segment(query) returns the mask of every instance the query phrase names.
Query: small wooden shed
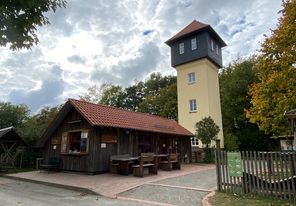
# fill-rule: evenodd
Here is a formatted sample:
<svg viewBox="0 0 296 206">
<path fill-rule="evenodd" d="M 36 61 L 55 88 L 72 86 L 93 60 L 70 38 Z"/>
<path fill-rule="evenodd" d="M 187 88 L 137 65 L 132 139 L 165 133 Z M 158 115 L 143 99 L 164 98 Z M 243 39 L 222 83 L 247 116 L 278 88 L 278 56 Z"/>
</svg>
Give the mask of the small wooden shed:
<svg viewBox="0 0 296 206">
<path fill-rule="evenodd" d="M 144 152 L 152 152 L 158 154 L 175 152 L 179 153 L 182 157 L 191 157 L 190 137 L 194 135 L 176 122 L 177 121 L 143 113 L 129 111 L 108 106 L 95 104 L 79 100 L 69 99 L 62 108 L 54 120 L 45 131 L 37 145 L 42 148 L 44 158 L 47 160 L 51 157 L 55 157 L 60 158 L 60 169 L 63 170 L 84 172 L 91 173 L 99 173 L 108 171 L 109 166 L 110 155 L 129 154 L 132 156 L 137 156 Z"/>
<path fill-rule="evenodd" d="M 20 137 L 13 127 L 10 127 L 6 128 L 0 129 L 0 168 L 4 167 L 5 168 L 10 167 L 15 168 L 16 166 L 16 161 L 19 156 L 20 158 L 19 167 L 21 167 L 22 163 L 22 156 L 24 149 L 27 145 L 24 140 Z"/>
</svg>

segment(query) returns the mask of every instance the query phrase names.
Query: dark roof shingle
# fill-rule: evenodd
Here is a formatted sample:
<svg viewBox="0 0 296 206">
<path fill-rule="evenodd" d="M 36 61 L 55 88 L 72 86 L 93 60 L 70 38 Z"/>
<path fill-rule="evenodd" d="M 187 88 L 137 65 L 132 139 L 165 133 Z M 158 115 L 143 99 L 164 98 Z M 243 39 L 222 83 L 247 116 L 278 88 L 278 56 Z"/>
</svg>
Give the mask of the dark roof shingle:
<svg viewBox="0 0 296 206">
<path fill-rule="evenodd" d="M 179 32 L 168 40 L 167 39 L 166 44 L 167 42 L 171 42 L 175 40 L 179 39 L 179 38 L 191 33 L 192 33 L 208 26 L 210 25 L 206 24 L 205 24 L 195 20 L 193 21 Z"/>
<path fill-rule="evenodd" d="M 174 42 L 182 38 L 197 32 L 204 31 L 206 30 L 214 36 L 218 41 L 222 47 L 226 46 L 226 44 L 221 38 L 214 30 L 210 25 L 194 20 L 192 22 L 175 35 L 165 42 L 165 43 L 169 45 Z"/>
</svg>

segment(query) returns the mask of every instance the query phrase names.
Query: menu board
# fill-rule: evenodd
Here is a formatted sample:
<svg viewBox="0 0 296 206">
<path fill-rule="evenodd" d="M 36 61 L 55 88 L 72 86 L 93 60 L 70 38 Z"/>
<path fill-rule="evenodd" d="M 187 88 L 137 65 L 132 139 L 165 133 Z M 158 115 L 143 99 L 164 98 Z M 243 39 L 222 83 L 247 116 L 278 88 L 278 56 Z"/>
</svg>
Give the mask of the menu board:
<svg viewBox="0 0 296 206">
<path fill-rule="evenodd" d="M 239 152 L 227 152 L 227 162 L 229 174 L 229 176 L 240 177 L 244 176 L 243 175 L 243 170 L 241 157 Z"/>
</svg>

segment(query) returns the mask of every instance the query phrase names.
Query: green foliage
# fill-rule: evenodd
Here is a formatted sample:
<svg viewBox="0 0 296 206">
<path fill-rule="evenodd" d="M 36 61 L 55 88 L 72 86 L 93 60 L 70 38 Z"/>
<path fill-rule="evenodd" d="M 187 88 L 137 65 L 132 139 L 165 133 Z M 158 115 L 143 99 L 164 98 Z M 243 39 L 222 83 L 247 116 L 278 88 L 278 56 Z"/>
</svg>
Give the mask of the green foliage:
<svg viewBox="0 0 296 206">
<path fill-rule="evenodd" d="M 130 86 L 123 89 L 121 86 L 109 84 L 105 84 L 99 90 L 95 85 L 89 88 L 86 94 L 80 96 L 81 99 L 88 101 L 125 109 L 135 111 L 143 112 L 177 120 L 177 85 L 175 76 L 163 76 L 159 73 L 152 73 L 149 78 L 146 82 L 140 81 Z"/>
<path fill-rule="evenodd" d="M 237 151 L 239 150 L 239 146 L 238 137 L 236 136 L 232 133 L 224 133 L 224 146 L 225 150 L 230 151 Z"/>
<path fill-rule="evenodd" d="M 38 139 L 42 134 L 47 127 L 56 116 L 59 111 L 61 107 L 61 104 L 60 106 L 54 107 L 45 107 L 40 110 L 36 115 L 28 117 L 27 119 L 22 126 L 22 127 L 17 128 L 20 134 L 30 145 L 34 145 Z"/>
<path fill-rule="evenodd" d="M 286 134 L 289 130 L 287 122 L 284 116 L 284 112 L 296 108 L 296 74 L 295 70 L 296 56 L 296 0 L 283 0 L 283 9 L 281 12 L 282 16 L 279 20 L 279 27 L 272 31 L 272 35 L 266 38 L 264 42 L 261 46 L 260 54 L 257 65 L 259 82 L 252 85 L 249 92 L 252 98 L 251 101 L 252 107 L 246 110 L 248 119 L 249 117 L 252 122 L 258 124 L 260 129 L 266 133 L 275 135 L 282 134 Z"/>
<path fill-rule="evenodd" d="M 220 130 L 219 127 L 210 116 L 202 119 L 201 121 L 197 122 L 195 126 L 196 130 L 196 135 L 197 139 L 202 140 L 200 141 L 204 144 L 206 144 L 206 148 L 208 148 L 208 146 L 211 142 L 211 141 L 216 139 L 218 134 Z"/>
<path fill-rule="evenodd" d="M 43 1 L 35 0 L 17 0 L 4 0 L 0 2 L 0 46 L 4 46 L 9 45 L 10 49 L 15 50 L 25 48 L 29 48 L 39 42 L 38 38 L 36 34 L 37 27 L 49 24 L 48 18 L 43 14 L 51 10 L 55 12 L 57 8 L 66 6 L 66 0 L 41 0 Z"/>
<path fill-rule="evenodd" d="M 168 118 L 177 120 L 177 84 L 173 83 L 169 86 L 161 89 L 158 95 L 157 96 L 153 95 L 147 95 L 144 100 L 140 103 L 139 107 L 139 111 L 143 112 L 157 115 Z"/>
<path fill-rule="evenodd" d="M 100 90 L 104 88 L 99 88 L 95 85 L 93 85 L 88 88 L 86 93 L 82 95 L 79 95 L 80 100 L 83 100 L 88 102 L 97 103 L 99 102 L 101 96 L 100 91 Z"/>
<path fill-rule="evenodd" d="M 221 104 L 223 128 L 225 143 L 225 147 L 229 150 L 237 149 L 238 145 L 240 150 L 254 150 L 255 147 L 258 150 L 263 150 L 268 147 L 267 136 L 261 132 L 256 124 L 250 123 L 248 118 L 247 118 L 244 110 L 251 108 L 250 100 L 250 96 L 248 96 L 248 88 L 251 84 L 258 82 L 256 66 L 257 60 L 253 57 L 245 60 L 239 59 L 235 61 L 227 67 L 219 74 L 219 78 L 221 99 Z"/>
<path fill-rule="evenodd" d="M 25 105 L 19 104 L 21 105 L 15 105 L 8 103 L 0 102 L 0 129 L 11 126 L 15 127 L 18 133 L 25 141 L 29 145 L 25 149 L 23 157 L 23 167 L 32 167 L 35 163 L 36 158 L 37 156 L 36 152 L 34 148 L 36 142 L 50 123 L 55 117 L 59 110 L 60 110 L 61 106 L 55 107 L 45 107 L 41 109 L 38 113 L 32 116 L 30 115 L 28 107 Z"/>
<path fill-rule="evenodd" d="M 102 88 L 102 94 L 99 103 L 115 107 L 122 108 L 123 106 L 123 91 L 122 87 L 117 85 L 105 84 Z"/>
<path fill-rule="evenodd" d="M 212 148 L 204 148 L 203 150 L 204 152 L 204 156 L 205 154 L 203 161 L 205 163 L 214 163 L 215 159 L 214 158 L 214 152 Z"/>
<path fill-rule="evenodd" d="M 144 83 L 145 88 L 144 91 L 145 96 L 150 95 L 156 96 L 160 95 L 160 93 L 161 89 L 165 88 L 172 84 L 172 83 L 176 83 L 176 76 L 166 76 L 162 77 L 161 73 L 153 73 L 149 76 L 151 77 Z"/>
<path fill-rule="evenodd" d="M 225 133 L 233 133 L 236 129 L 244 127 L 245 123 L 247 120 L 245 114 L 244 109 L 250 107 L 250 98 L 248 95 L 248 86 L 257 81 L 255 65 L 257 59 L 251 58 L 244 60 L 238 59 L 228 66 L 222 70 L 222 71 L 219 75 L 220 90 L 223 127 Z"/>
<path fill-rule="evenodd" d="M 27 106 L 22 104 L 18 105 L 14 105 L 8 102 L 0 102 L 0 128 L 4 128 L 8 127 L 13 126 L 16 128 L 22 127 L 24 123 L 27 119 L 29 115 L 29 110 Z"/>
<path fill-rule="evenodd" d="M 177 85 L 175 76 L 166 76 L 162 77 L 160 73 L 153 73 L 150 77 L 144 84 L 144 93 L 142 102 L 139 105 L 139 111 L 147 113 L 153 114 L 164 117 L 177 120 Z"/>
<path fill-rule="evenodd" d="M 140 103 L 143 101 L 144 95 L 144 90 L 145 86 L 143 82 L 141 81 L 139 82 L 126 88 L 125 88 L 123 96 L 123 108 L 126 109 L 133 111 L 138 111 Z"/>
</svg>

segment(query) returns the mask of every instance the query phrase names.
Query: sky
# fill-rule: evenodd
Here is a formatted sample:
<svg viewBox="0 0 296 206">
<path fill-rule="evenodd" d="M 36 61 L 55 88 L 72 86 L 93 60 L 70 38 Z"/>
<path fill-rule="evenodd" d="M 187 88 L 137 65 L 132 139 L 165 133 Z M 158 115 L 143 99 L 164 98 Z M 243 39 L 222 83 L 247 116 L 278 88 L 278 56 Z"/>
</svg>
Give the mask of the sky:
<svg viewBox="0 0 296 206">
<path fill-rule="evenodd" d="M 176 70 L 170 66 L 170 49 L 164 42 L 174 35 L 194 20 L 211 25 L 226 43 L 227 47 L 223 48 L 223 65 L 226 66 L 239 57 L 246 58 L 260 50 L 260 45 L 264 40 L 264 34 L 270 35 L 270 29 L 276 28 L 280 14 L 278 12 L 281 8 L 281 0 L 246 0 L 242 1 L 232 0 L 83 0 L 68 0 L 67 8 L 58 9 L 55 13 L 51 12 L 45 13 L 52 24 L 38 28 L 37 32 L 40 43 L 29 50 L 12 51 L 5 47 L 0 47 L 0 101 L 11 102 L 15 104 L 27 104 L 33 114 L 45 106 L 55 106 L 64 102 L 69 98 L 77 98 L 85 93 L 90 86 L 95 85 L 99 86 L 105 83 L 117 84 L 126 87 L 137 81 L 147 79 L 152 72 L 160 72 L 164 75 L 176 75 Z"/>
</svg>

